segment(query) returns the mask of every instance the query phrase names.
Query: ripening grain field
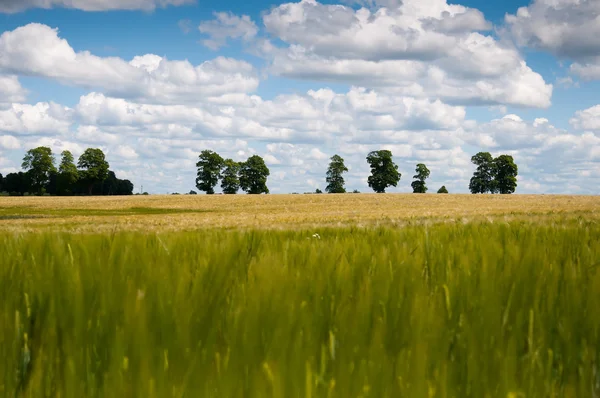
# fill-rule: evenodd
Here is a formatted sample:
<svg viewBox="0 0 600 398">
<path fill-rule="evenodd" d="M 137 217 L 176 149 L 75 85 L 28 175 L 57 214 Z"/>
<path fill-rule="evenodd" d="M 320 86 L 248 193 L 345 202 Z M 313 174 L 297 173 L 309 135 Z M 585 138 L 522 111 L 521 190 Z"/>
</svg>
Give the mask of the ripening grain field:
<svg viewBox="0 0 600 398">
<path fill-rule="evenodd" d="M 600 198 L 583 196 L 347 195 L 240 196 L 236 197 L 0 198 L 0 397 L 345 397 L 600 397 Z"/>
</svg>

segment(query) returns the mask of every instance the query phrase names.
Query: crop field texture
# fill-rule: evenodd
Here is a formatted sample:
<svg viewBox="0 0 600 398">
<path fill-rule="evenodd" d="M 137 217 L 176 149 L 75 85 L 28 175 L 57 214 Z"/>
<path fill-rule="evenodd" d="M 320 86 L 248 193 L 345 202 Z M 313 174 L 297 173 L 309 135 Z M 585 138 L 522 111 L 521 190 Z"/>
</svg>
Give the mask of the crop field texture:
<svg viewBox="0 0 600 398">
<path fill-rule="evenodd" d="M 600 397 L 600 199 L 582 196 L 344 195 L 237 196 L 239 197 L 0 198 L 0 396 L 13 397 L 453 397 Z"/>
</svg>

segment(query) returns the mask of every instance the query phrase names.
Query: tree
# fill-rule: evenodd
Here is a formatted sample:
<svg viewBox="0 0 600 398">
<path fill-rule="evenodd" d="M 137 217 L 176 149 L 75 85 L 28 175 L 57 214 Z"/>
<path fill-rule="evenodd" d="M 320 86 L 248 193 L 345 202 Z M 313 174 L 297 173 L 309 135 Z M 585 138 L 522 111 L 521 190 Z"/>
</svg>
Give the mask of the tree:
<svg viewBox="0 0 600 398">
<path fill-rule="evenodd" d="M 222 180 L 221 187 L 224 194 L 236 194 L 240 188 L 240 183 L 239 174 L 241 167 L 240 163 L 236 162 L 231 159 L 226 159 L 224 162 L 224 166 L 222 174 Z"/>
<path fill-rule="evenodd" d="M 37 193 L 41 194 L 45 192 L 47 184 L 49 183 L 51 174 L 56 171 L 54 164 L 55 160 L 51 148 L 42 146 L 28 151 L 23 159 L 22 168 L 28 173 L 32 189 Z"/>
<path fill-rule="evenodd" d="M 0 172 L 0 193 L 3 192 L 4 188 L 4 179 L 2 174 Z"/>
<path fill-rule="evenodd" d="M 495 181 L 495 189 L 501 194 L 511 194 L 515 192 L 517 185 L 518 166 L 514 162 L 513 156 L 507 155 L 501 155 L 494 159 Z"/>
<path fill-rule="evenodd" d="M 413 193 L 426 193 L 428 189 L 426 185 L 425 180 L 430 177 L 430 172 L 428 168 L 427 168 L 425 164 L 419 163 L 416 167 L 416 171 L 417 175 L 413 176 L 414 180 L 411 185 L 413 189 Z"/>
<path fill-rule="evenodd" d="M 75 184 L 79 178 L 79 174 L 77 168 L 74 162 L 74 158 L 71 152 L 66 150 L 61 153 L 61 162 L 59 166 L 58 185 L 57 194 L 70 194 L 74 193 Z"/>
<path fill-rule="evenodd" d="M 471 158 L 471 162 L 477 166 L 477 168 L 470 181 L 469 188 L 471 193 L 475 194 L 479 193 L 483 194 L 488 192 L 493 193 L 496 191 L 494 178 L 495 174 L 495 169 L 494 160 L 491 154 L 487 152 L 480 152 Z"/>
<path fill-rule="evenodd" d="M 377 193 L 385 193 L 386 188 L 390 186 L 396 187 L 401 178 L 401 173 L 398 172 L 398 166 L 393 162 L 391 151 L 387 150 L 371 151 L 367 157 L 367 162 L 369 163 L 371 170 L 371 175 L 368 179 L 368 185 Z"/>
<path fill-rule="evenodd" d="M 330 159 L 331 161 L 328 168 L 326 176 L 327 187 L 326 188 L 326 192 L 331 193 L 346 193 L 345 182 L 343 176 L 343 172 L 348 172 L 348 168 L 345 166 L 343 158 L 336 154 Z"/>
<path fill-rule="evenodd" d="M 23 195 L 30 191 L 30 182 L 28 173 L 19 172 L 17 173 L 9 173 L 4 179 L 4 184 L 3 182 L 4 190 L 11 195 Z"/>
<path fill-rule="evenodd" d="M 240 169 L 240 185 L 243 190 L 249 194 L 259 194 L 263 193 L 268 194 L 269 190 L 266 185 L 267 177 L 271 174 L 263 159 L 257 155 L 252 155 L 247 161 L 242 163 Z"/>
<path fill-rule="evenodd" d="M 91 195 L 95 183 L 100 183 L 108 178 L 109 164 L 105 159 L 105 155 L 101 149 L 95 148 L 88 148 L 80 157 L 78 163 L 79 175 L 88 187 L 88 194 Z"/>
<path fill-rule="evenodd" d="M 439 194 L 447 194 L 449 193 L 445 186 L 443 186 L 436 192 Z"/>
<path fill-rule="evenodd" d="M 204 191 L 207 194 L 214 194 L 214 188 L 221 177 L 221 169 L 223 166 L 224 161 L 222 157 L 214 151 L 208 150 L 203 150 L 199 156 L 199 160 L 196 165 L 198 169 L 197 171 L 196 186 L 200 191 Z"/>
</svg>

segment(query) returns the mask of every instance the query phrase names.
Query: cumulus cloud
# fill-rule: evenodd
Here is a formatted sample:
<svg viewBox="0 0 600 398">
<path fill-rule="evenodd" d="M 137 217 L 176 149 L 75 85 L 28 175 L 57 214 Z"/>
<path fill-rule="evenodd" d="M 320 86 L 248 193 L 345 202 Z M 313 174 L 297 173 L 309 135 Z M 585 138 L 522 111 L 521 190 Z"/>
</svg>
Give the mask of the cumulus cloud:
<svg viewBox="0 0 600 398">
<path fill-rule="evenodd" d="M 1 148 L 10 150 L 19 149 L 21 146 L 19 141 L 16 137 L 8 135 L 4 135 L 0 136 L 0 146 Z"/>
<path fill-rule="evenodd" d="M 508 14 L 505 19 L 509 29 L 518 44 L 532 48 L 548 51 L 558 56 L 570 59 L 575 61 L 571 68 L 572 72 L 586 79 L 600 79 L 600 2 L 593 0 L 535 0 L 530 6 L 519 8 L 516 14 Z"/>
<path fill-rule="evenodd" d="M 264 51 L 273 73 L 288 77 L 342 82 L 369 87 L 386 87 L 401 95 L 441 98 L 448 102 L 473 105 L 506 104 L 531 107 L 549 107 L 553 86 L 546 83 L 543 78 L 528 67 L 516 49 L 480 32 L 491 27 L 479 11 L 461 6 L 447 4 L 445 0 L 406 0 L 393 7 L 381 7 L 374 11 L 364 8 L 357 10 L 340 5 L 325 5 L 312 0 L 303 0 L 297 3 L 281 4 L 263 17 L 267 31 L 288 45 L 283 47 L 270 46 Z"/>
<path fill-rule="evenodd" d="M 226 44 L 229 38 L 236 39 L 242 39 L 245 41 L 250 41 L 257 35 L 258 29 L 255 23 L 246 15 L 238 16 L 231 13 L 220 12 L 214 14 L 215 19 L 210 21 L 205 21 L 200 24 L 198 28 L 201 33 L 206 34 L 211 38 L 202 41 L 203 44 L 210 49 L 217 50 Z"/>
<path fill-rule="evenodd" d="M 65 133 L 69 128 L 71 124 L 70 117 L 70 109 L 53 103 L 38 103 L 34 105 L 22 104 L 14 104 L 9 108 L 5 110 L 0 110 L 0 132 L 39 135 L 59 135 Z"/>
<path fill-rule="evenodd" d="M 117 57 L 98 57 L 86 51 L 76 52 L 65 39 L 59 38 L 57 30 L 45 25 L 33 23 L 4 33 L 0 37 L 0 72 L 54 79 L 66 84 L 101 90 L 112 96 L 153 103 L 194 102 L 205 96 L 218 96 L 233 93 L 243 93 L 255 90 L 258 85 L 258 79 L 252 66 L 246 62 L 223 57 L 219 57 L 196 66 L 187 61 L 171 61 L 159 56 L 150 54 L 136 57 L 129 62 Z"/>
<path fill-rule="evenodd" d="M 0 105 L 4 104 L 8 104 L 16 102 L 23 102 L 26 100 L 27 92 L 21 85 L 17 77 L 18 76 L 6 76 L 0 75 Z"/>
<path fill-rule="evenodd" d="M 574 117 L 570 121 L 571 125 L 575 128 L 581 130 L 591 130 L 600 132 L 600 104 L 595 106 L 584 110 L 577 111 Z"/>
<path fill-rule="evenodd" d="M 0 3 L 0 12 L 5 13 L 14 13 L 26 10 L 32 8 L 39 8 L 48 9 L 57 7 L 77 9 L 85 11 L 99 11 L 122 10 L 138 10 L 151 11 L 159 7 L 178 6 L 195 3 L 195 0 L 2 0 Z"/>
</svg>

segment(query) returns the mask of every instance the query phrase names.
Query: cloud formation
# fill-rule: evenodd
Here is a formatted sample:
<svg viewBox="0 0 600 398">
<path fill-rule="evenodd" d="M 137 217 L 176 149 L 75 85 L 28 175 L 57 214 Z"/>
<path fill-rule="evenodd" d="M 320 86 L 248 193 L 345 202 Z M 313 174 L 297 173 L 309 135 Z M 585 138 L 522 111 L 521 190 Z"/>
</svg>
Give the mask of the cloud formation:
<svg viewBox="0 0 600 398">
<path fill-rule="evenodd" d="M 156 55 L 150 54 L 135 57 L 129 62 L 117 57 L 99 57 L 87 51 L 76 52 L 67 41 L 58 36 L 58 30 L 42 24 L 32 23 L 14 30 L 5 32 L 0 37 L 0 73 L 42 77 L 55 80 L 65 84 L 78 86 L 88 89 L 99 89 L 111 96 L 152 103 L 176 103 L 197 101 L 199 97 L 218 96 L 233 93 L 244 93 L 254 91 L 258 86 L 259 82 L 253 67 L 249 63 L 231 58 L 219 57 L 196 66 L 187 61 L 172 61 Z"/>
<path fill-rule="evenodd" d="M 236 39 L 241 39 L 245 41 L 250 41 L 258 34 L 258 28 L 248 15 L 238 16 L 231 13 L 220 12 L 214 14 L 216 19 L 209 21 L 205 21 L 200 24 L 198 28 L 200 32 L 211 37 L 202 41 L 205 46 L 213 50 L 217 50 L 226 44 L 229 38 Z"/>
<path fill-rule="evenodd" d="M 271 72 L 285 77 L 340 82 L 369 87 L 385 87 L 396 94 L 441 99 L 447 102 L 468 105 L 485 105 L 506 104 L 519 106 L 544 108 L 551 105 L 552 86 L 526 64 L 517 50 L 508 43 L 501 42 L 483 33 L 491 27 L 479 10 L 447 4 L 445 0 L 406 0 L 395 6 L 378 8 L 374 11 L 364 8 L 357 10 L 341 5 L 325 5 L 313 0 L 303 0 L 297 3 L 285 3 L 273 9 L 262 18 L 267 31 L 276 38 L 286 43 L 286 48 L 270 45 L 261 48 L 266 58 L 271 61 Z"/>
<path fill-rule="evenodd" d="M 549 52 L 559 57 L 575 61 L 571 68 L 572 72 L 586 79 L 600 79 L 600 3 L 596 0 L 535 0 L 530 6 L 519 8 L 516 14 L 508 14 L 505 20 L 512 35 L 519 45 Z"/>
</svg>

